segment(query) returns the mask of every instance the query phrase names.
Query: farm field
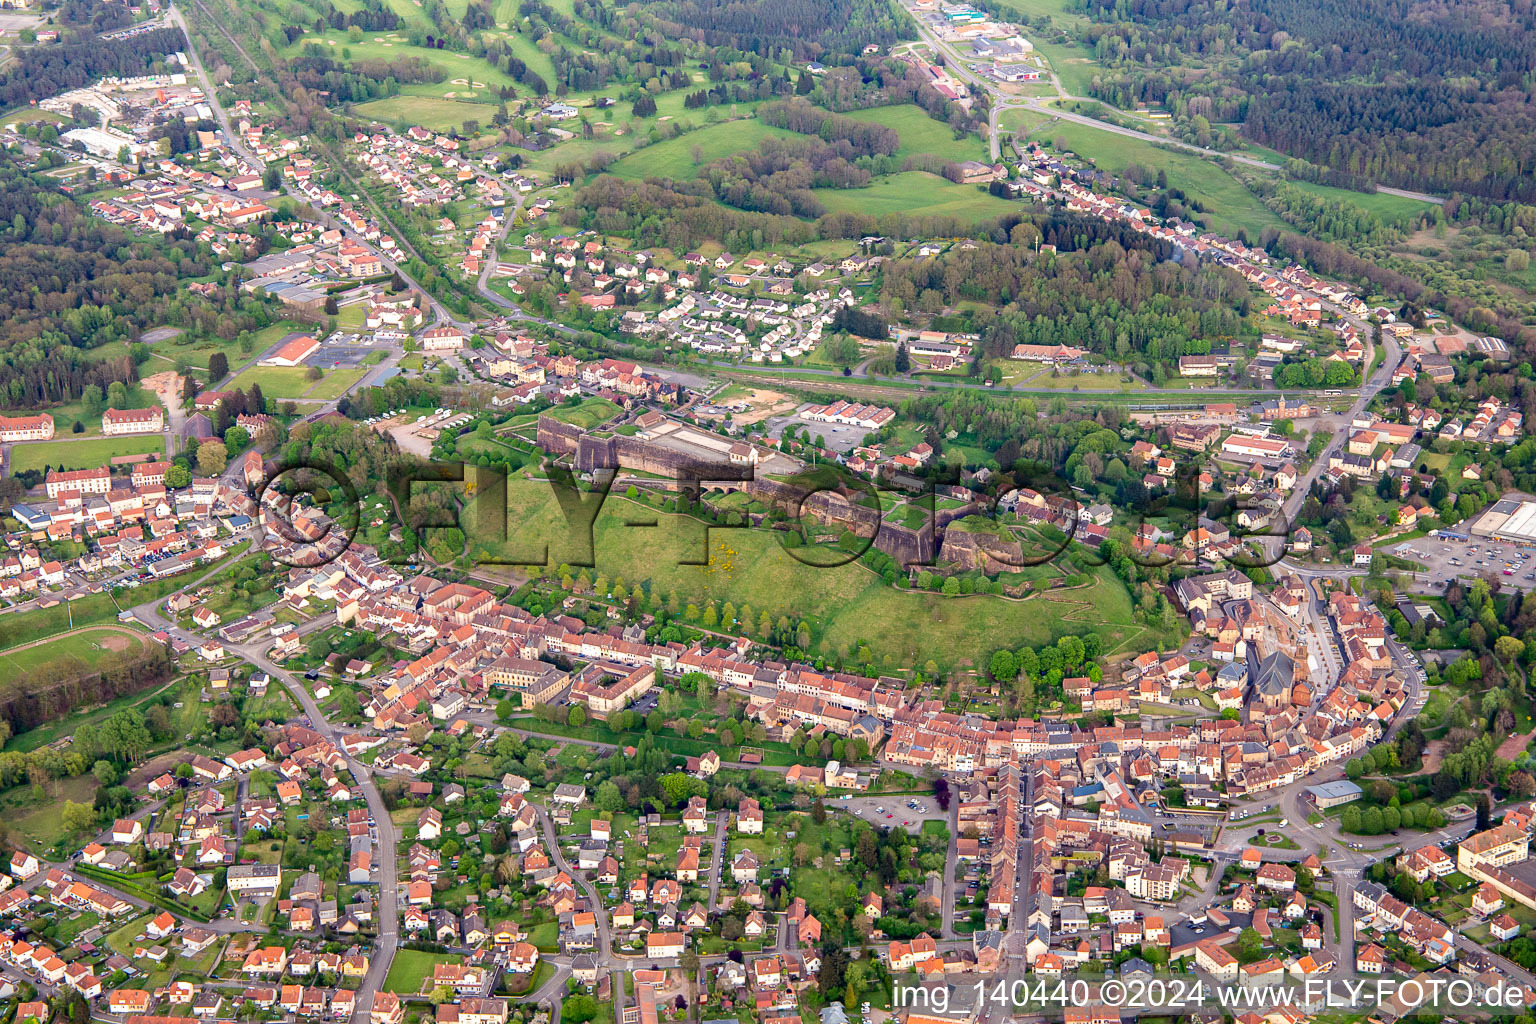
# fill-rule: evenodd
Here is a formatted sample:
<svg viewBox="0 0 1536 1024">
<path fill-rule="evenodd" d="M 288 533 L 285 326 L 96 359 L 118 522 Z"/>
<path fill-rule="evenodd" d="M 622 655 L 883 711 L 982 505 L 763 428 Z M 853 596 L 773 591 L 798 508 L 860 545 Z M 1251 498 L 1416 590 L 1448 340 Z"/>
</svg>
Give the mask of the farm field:
<svg viewBox="0 0 1536 1024">
<path fill-rule="evenodd" d="M 694 162 L 692 152 L 695 145 L 699 148 L 703 163 L 746 150 L 754 149 L 763 139 L 772 136 L 787 137 L 795 134 L 765 124 L 755 119 L 739 119 L 708 126 L 680 136 L 636 150 L 610 167 L 609 171 L 617 176 L 632 179 L 654 177 L 691 178 L 697 173 L 698 165 Z"/>
<path fill-rule="evenodd" d="M 80 469 L 100 467 L 116 456 L 147 453 L 164 454 L 166 441 L 161 433 L 155 434 L 79 440 L 68 434 L 49 442 L 16 444 L 12 446 L 10 456 L 10 472 L 23 472 L 29 470 L 42 470 L 46 465 L 58 469 Z"/>
<path fill-rule="evenodd" d="M 829 212 L 855 212 L 877 216 L 889 213 L 914 212 L 982 219 L 1018 211 L 1018 204 L 992 195 L 975 185 L 957 184 L 927 172 L 909 171 L 878 179 L 869 187 L 857 189 L 816 189 L 812 190 Z"/>
<path fill-rule="evenodd" d="M 449 50 L 412 46 L 403 34 L 394 33 L 377 35 L 355 42 L 349 41 L 344 33 L 332 30 L 319 35 L 311 33 L 305 35 L 285 52 L 288 57 L 297 57 L 308 44 L 316 42 L 335 53 L 327 54 L 330 58 L 344 63 L 348 59 L 341 53 L 344 49 L 351 54 L 351 60 L 396 60 L 413 57 L 422 59 L 440 69 L 447 77 L 443 85 L 444 90 L 472 89 L 475 81 L 492 88 L 516 84 L 505 72 L 483 58 L 457 54 Z M 468 84 L 453 83 L 453 79 L 459 79 Z M 529 49 L 538 52 L 530 44 Z"/>
<path fill-rule="evenodd" d="M 1216 230 L 1234 234 L 1245 229 L 1253 239 L 1266 227 L 1285 229 L 1286 225 L 1230 174 L 1211 161 L 1191 153 L 1161 148 L 1148 142 L 1115 134 L 1082 124 L 1058 121 L 1038 129 L 1035 137 L 1048 142 L 1061 138 L 1076 155 L 1092 159 L 1100 169 L 1118 173 L 1131 163 L 1166 171 L 1169 184 L 1201 202 L 1208 212 L 1197 216 L 1209 220 Z"/>
<path fill-rule="evenodd" d="M 1376 213 L 1385 221 L 1391 222 L 1404 218 L 1416 217 L 1426 211 L 1431 205 L 1423 201 L 1384 193 L 1367 193 L 1331 187 L 1303 181 L 1290 181 L 1292 185 L 1326 199 L 1343 201 Z"/>
<path fill-rule="evenodd" d="M 911 104 L 897 105 L 852 111 L 845 115 L 859 121 L 878 123 L 897 130 L 901 145 L 896 154 L 901 157 L 917 154 L 934 154 L 949 160 L 985 159 L 986 149 L 980 136 L 974 133 L 962 140 L 956 140 L 953 131 L 945 124 L 929 117 L 923 109 Z"/>
<path fill-rule="evenodd" d="M 471 120 L 485 122 L 497 109 L 494 105 L 461 100 L 401 95 L 373 101 L 355 106 L 353 110 L 358 116 L 381 121 L 418 125 L 434 131 L 457 131 L 464 122 Z"/>
</svg>

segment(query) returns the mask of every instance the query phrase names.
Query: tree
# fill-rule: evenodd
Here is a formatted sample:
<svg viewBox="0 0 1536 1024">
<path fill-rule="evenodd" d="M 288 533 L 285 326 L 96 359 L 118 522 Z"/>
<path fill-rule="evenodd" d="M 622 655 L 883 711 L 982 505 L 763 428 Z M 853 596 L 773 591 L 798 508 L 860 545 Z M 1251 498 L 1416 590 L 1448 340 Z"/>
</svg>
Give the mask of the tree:
<svg viewBox="0 0 1536 1024">
<path fill-rule="evenodd" d="M 594 795 L 594 805 L 598 811 L 608 813 L 616 813 L 623 810 L 626 805 L 617 784 L 610 779 L 599 784 Z"/>
<path fill-rule="evenodd" d="M 1250 927 L 1242 929 L 1237 940 L 1238 958 L 1242 963 L 1250 963 L 1255 962 L 1263 956 L 1263 939 L 1255 929 Z"/>
<path fill-rule="evenodd" d="M 579 704 L 572 707 L 568 716 L 568 724 L 573 727 L 581 727 L 587 722 L 587 713 L 585 708 Z"/>
<path fill-rule="evenodd" d="M 561 1008 L 561 1016 L 563 1021 L 570 1021 L 574 1024 L 583 1024 L 594 1019 L 598 1013 L 598 1004 L 592 996 L 584 994 L 567 997 Z"/>
<path fill-rule="evenodd" d="M 1018 670 L 1013 653 L 1006 649 L 1000 649 L 992 655 L 989 666 L 989 673 L 995 681 L 1002 682 L 1011 680 L 1015 678 Z"/>
<path fill-rule="evenodd" d="M 222 473 L 227 466 L 227 450 L 223 442 L 215 439 L 210 439 L 201 444 L 197 453 L 197 462 L 199 470 L 206 476 L 216 476 Z"/>
<path fill-rule="evenodd" d="M 92 767 L 92 773 L 103 788 L 110 788 L 117 783 L 119 776 L 118 768 L 109 761 L 97 760 Z"/>
<path fill-rule="evenodd" d="M 1512 636 L 1501 636 L 1495 642 L 1494 651 L 1497 658 L 1506 664 L 1510 664 L 1524 653 L 1525 645 L 1519 638 Z"/>
<path fill-rule="evenodd" d="M 909 352 L 905 342 L 901 342 L 897 347 L 895 355 L 895 370 L 899 373 L 907 373 L 911 367 L 911 362 Z"/>
<path fill-rule="evenodd" d="M 97 818 L 95 811 L 92 805 L 66 800 L 61 812 L 61 822 L 69 832 L 83 832 L 95 825 Z"/>
<path fill-rule="evenodd" d="M 227 376 L 229 368 L 227 356 L 222 352 L 214 352 L 210 357 L 208 370 L 210 383 L 218 381 Z"/>
</svg>

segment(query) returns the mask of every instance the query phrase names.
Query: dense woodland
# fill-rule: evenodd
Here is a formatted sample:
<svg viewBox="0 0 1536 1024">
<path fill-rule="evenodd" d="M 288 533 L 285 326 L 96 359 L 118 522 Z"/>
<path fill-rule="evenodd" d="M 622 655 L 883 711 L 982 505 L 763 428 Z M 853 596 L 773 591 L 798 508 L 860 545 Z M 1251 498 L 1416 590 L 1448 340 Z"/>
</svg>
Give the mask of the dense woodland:
<svg viewBox="0 0 1536 1024">
<path fill-rule="evenodd" d="M 135 360 L 126 343 L 136 340 L 140 329 L 169 323 L 233 338 L 239 331 L 265 324 L 258 300 L 223 287 L 206 299 L 177 291 L 178 278 L 207 275 L 215 266 L 189 236 L 138 237 L 90 215 L 48 180 L 30 175 L 8 156 L 0 159 L 0 377 L 0 404 L 9 409 L 40 408 L 75 400 L 92 384 L 105 393 L 112 382 L 136 380 Z"/>
<path fill-rule="evenodd" d="M 1007 356 L 1016 344 L 1064 344 L 1083 348 L 1149 372 L 1170 365 L 1180 355 L 1210 353 L 1213 343 L 1239 335 L 1249 303 L 1248 289 L 1238 274 L 1219 266 L 1183 264 L 1167 259 L 1167 247 L 1108 222 L 1074 218 L 1016 224 L 1009 245 L 981 245 L 969 250 L 956 248 L 933 260 L 892 262 L 884 270 L 882 300 L 889 309 L 935 312 L 971 300 L 998 307 L 998 313 L 982 330 L 982 355 L 989 357 Z M 1037 239 L 1059 246 L 1059 253 L 1037 254 L 1033 249 Z"/>
<path fill-rule="evenodd" d="M 857 55 L 870 43 L 886 48 L 904 36 L 904 18 L 888 0 L 652 0 L 644 6 L 648 17 L 671 38 L 690 38 L 708 45 L 724 45 L 769 57 L 785 53 L 798 60 L 820 58 L 832 55 Z"/>
<path fill-rule="evenodd" d="M 1077 7 L 1093 20 L 1084 37 L 1111 72 L 1097 77 L 1091 90 L 1096 97 L 1126 108 L 1140 102 L 1166 105 L 1198 141 L 1212 142 L 1212 124 L 1239 121 L 1250 138 L 1349 177 L 1426 190 L 1455 190 L 1502 199 L 1536 199 L 1536 107 L 1532 74 L 1536 67 L 1536 13 L 1526 0 L 1488 0 L 1451 4 L 1403 0 L 1261 0 L 1240 4 L 1203 0 L 1081 0 Z"/>
<path fill-rule="evenodd" d="M 169 53 L 186 49 L 186 39 L 179 28 L 158 28 L 128 37 L 109 39 L 82 36 L 53 46 L 21 48 L 0 79 L 0 104 L 7 108 L 29 105 L 41 99 L 86 86 L 105 76 L 133 76 L 146 74 Z"/>
</svg>

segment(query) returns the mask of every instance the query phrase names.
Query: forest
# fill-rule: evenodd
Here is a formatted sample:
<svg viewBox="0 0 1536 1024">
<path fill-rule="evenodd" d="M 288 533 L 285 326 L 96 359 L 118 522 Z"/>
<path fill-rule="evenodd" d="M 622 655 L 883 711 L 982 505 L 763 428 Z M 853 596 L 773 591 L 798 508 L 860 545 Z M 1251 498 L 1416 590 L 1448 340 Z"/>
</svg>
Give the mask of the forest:
<svg viewBox="0 0 1536 1024">
<path fill-rule="evenodd" d="M 48 179 L 29 174 L 10 155 L 0 160 L 0 370 L 6 378 L 0 388 L 0 402 L 10 408 L 40 408 L 77 398 L 92 383 L 105 392 L 112 381 L 133 381 L 137 376 L 127 343 L 136 340 L 139 331 L 152 324 L 173 323 L 235 332 L 258 324 L 248 304 L 260 304 L 234 290 L 217 289 L 216 305 L 177 292 L 178 278 L 208 274 L 214 267 L 186 232 L 164 238 L 139 238 L 90 215 Z M 120 354 L 105 357 L 85 351 L 115 344 Z M 207 315 L 200 317 L 189 303 Z"/>
<path fill-rule="evenodd" d="M 1181 355 L 1209 353 L 1213 342 L 1242 333 L 1250 297 L 1240 276 L 1216 265 L 1190 266 L 1164 258 L 1161 244 L 1109 222 L 1071 219 L 1019 224 L 1013 230 L 1012 245 L 980 245 L 971 250 L 954 249 L 935 259 L 889 263 L 885 268 L 881 298 L 888 310 L 913 309 L 932 312 L 970 300 L 999 307 L 981 333 L 982 356 L 1007 358 L 1016 344 L 1063 344 L 1084 348 L 1123 363 L 1168 366 Z M 1041 255 L 1033 252 L 1035 239 L 1055 239 L 1058 253 Z"/>
<path fill-rule="evenodd" d="M 44 98 L 88 85 L 102 77 L 143 75 L 170 53 L 187 49 L 186 39 L 179 28 L 155 28 L 133 36 L 110 39 L 80 37 L 51 46 L 21 48 L 0 79 L 0 102 L 6 109 L 28 105 Z"/>
<path fill-rule="evenodd" d="M 1007 240 L 1007 228 L 998 223 L 978 225 L 956 216 L 893 213 L 878 217 L 854 213 L 828 213 L 812 221 L 781 214 L 735 210 L 714 201 L 713 188 L 708 180 L 634 182 L 603 174 L 576 194 L 571 209 L 562 214 L 567 227 L 584 230 L 591 228 L 630 238 L 637 247 L 668 247 L 682 252 L 714 239 L 732 250 L 753 250 L 783 245 L 797 245 L 828 238 L 858 238 L 874 234 L 901 237 L 959 237 L 980 233 L 999 242 Z"/>
<path fill-rule="evenodd" d="M 889 0 L 651 0 L 643 6 L 648 18 L 671 39 L 690 38 L 707 45 L 723 45 L 766 56 L 776 56 L 787 50 L 797 60 L 825 58 L 835 55 L 858 56 L 867 44 L 875 44 L 884 49 L 904 37 L 908 22 Z"/>
<path fill-rule="evenodd" d="M 1109 72 L 1094 79 L 1091 95 L 1121 107 L 1164 104 L 1202 145 L 1216 141 L 1215 123 L 1241 122 L 1248 138 L 1328 168 L 1342 178 L 1431 191 L 1460 191 L 1498 199 L 1536 199 L 1536 116 L 1531 75 L 1536 68 L 1536 15 L 1529 4 L 1495 0 L 1435 5 L 1414 0 L 1258 0 L 1240 5 L 1197 0 L 1078 0 L 1075 7 L 1093 21 L 1082 34 Z"/>
</svg>

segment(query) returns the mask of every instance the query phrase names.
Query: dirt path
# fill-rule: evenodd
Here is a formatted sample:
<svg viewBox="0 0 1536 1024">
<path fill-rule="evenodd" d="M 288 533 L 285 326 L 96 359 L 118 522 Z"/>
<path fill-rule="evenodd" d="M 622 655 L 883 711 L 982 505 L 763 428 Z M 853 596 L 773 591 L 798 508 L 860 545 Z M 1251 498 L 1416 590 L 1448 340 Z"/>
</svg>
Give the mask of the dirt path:
<svg viewBox="0 0 1536 1024">
<path fill-rule="evenodd" d="M 1417 774 L 1422 775 L 1432 774 L 1438 770 L 1446 754 L 1449 743 L 1445 740 L 1432 740 L 1427 745 L 1422 756 L 1422 766 Z"/>
<path fill-rule="evenodd" d="M 1495 756 L 1508 761 L 1514 761 L 1521 752 L 1525 750 L 1532 738 L 1536 738 L 1536 727 L 1529 732 L 1525 734 L 1512 734 L 1496 749 Z"/>
</svg>

